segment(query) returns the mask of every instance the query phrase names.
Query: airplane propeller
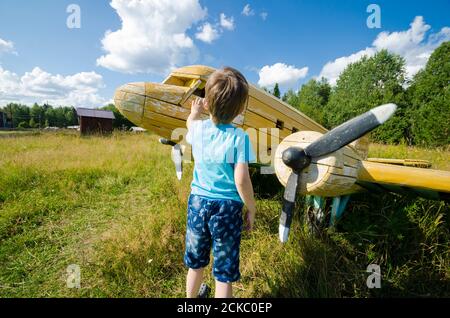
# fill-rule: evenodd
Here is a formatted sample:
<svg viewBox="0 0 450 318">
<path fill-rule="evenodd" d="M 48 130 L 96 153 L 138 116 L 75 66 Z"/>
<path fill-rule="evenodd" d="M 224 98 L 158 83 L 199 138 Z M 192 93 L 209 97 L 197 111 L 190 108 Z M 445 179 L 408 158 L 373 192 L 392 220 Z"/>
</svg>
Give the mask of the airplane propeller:
<svg viewBox="0 0 450 318">
<path fill-rule="evenodd" d="M 325 134 L 304 149 L 297 147 L 290 147 L 282 153 L 282 161 L 293 170 L 288 179 L 286 186 L 282 204 L 282 211 L 280 216 L 279 235 L 279 239 L 284 244 L 288 239 L 295 203 L 296 196 L 301 179 L 301 174 L 304 169 L 308 167 L 313 159 L 327 155 L 338 150 L 371 131 L 388 120 L 393 115 L 397 108 L 396 104 L 387 104 L 377 107 L 344 123 Z"/>
<path fill-rule="evenodd" d="M 176 173 L 178 180 L 181 180 L 182 176 L 182 153 L 181 146 L 178 144 L 170 140 L 164 138 L 160 138 L 159 141 L 161 144 L 168 145 L 172 146 L 172 159 L 175 165 Z"/>
</svg>

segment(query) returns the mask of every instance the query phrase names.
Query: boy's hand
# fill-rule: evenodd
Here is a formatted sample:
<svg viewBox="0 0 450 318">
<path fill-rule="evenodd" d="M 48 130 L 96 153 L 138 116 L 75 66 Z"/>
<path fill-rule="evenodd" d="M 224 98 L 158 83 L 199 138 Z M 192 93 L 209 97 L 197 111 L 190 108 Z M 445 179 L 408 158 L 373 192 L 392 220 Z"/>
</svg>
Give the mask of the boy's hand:
<svg viewBox="0 0 450 318">
<path fill-rule="evenodd" d="M 190 125 L 191 127 L 191 122 L 195 120 L 200 120 L 202 112 L 206 110 L 205 103 L 203 98 L 198 97 L 192 102 L 191 107 L 191 112 L 186 121 L 187 128 L 189 129 Z"/>
<path fill-rule="evenodd" d="M 247 208 L 247 211 L 245 217 L 245 230 L 250 232 L 251 231 L 253 230 L 255 219 L 256 212 L 256 208 L 254 206 L 249 208 Z"/>
<path fill-rule="evenodd" d="M 191 114 L 194 116 L 199 116 L 202 112 L 206 111 L 203 98 L 198 97 L 192 102 L 191 109 Z"/>
</svg>

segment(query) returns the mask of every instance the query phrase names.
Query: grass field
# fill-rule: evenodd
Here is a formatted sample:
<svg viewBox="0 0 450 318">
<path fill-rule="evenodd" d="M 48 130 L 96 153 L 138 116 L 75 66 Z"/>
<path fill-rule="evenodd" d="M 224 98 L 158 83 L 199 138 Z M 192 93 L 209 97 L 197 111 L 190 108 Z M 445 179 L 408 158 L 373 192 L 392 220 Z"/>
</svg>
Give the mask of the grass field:
<svg viewBox="0 0 450 318">
<path fill-rule="evenodd" d="M 159 144 L 156 136 L 118 133 L 110 137 L 80 137 L 74 134 L 60 133 L 44 133 L 36 135 L 0 138 L 0 297 L 184 297 L 185 271 L 182 260 L 184 245 L 186 203 L 193 166 L 187 164 L 182 182 L 177 181 L 170 158 L 170 148 Z M 238 297 L 331 297 L 450 296 L 450 207 L 448 203 L 386 194 L 382 196 L 363 194 L 353 196 L 344 217 L 339 224 L 319 237 L 310 237 L 301 222 L 301 215 L 296 216 L 290 240 L 285 246 L 278 242 L 278 218 L 282 189 L 274 177 L 255 178 L 258 212 L 255 232 L 243 236 L 241 258 L 242 280 L 234 286 Z M 396 146 L 373 145 L 371 157 L 411 157 L 431 160 L 437 168 L 450 170 L 450 150 L 435 151 Z M 366 268 L 371 262 L 381 265 L 382 289 L 368 289 L 366 285 Z M 66 287 L 67 267 L 72 263 L 81 267 L 81 289 L 71 289 Z M 211 286 L 213 279 L 208 269 L 207 281 Z"/>
</svg>

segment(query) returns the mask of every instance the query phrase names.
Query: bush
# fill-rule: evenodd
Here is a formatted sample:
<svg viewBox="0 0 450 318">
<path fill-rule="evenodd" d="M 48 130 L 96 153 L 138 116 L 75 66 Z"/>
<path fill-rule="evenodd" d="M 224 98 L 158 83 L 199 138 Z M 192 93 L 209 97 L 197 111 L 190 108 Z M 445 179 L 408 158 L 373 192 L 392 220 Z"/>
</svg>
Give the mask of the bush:
<svg viewBox="0 0 450 318">
<path fill-rule="evenodd" d="M 18 126 L 19 129 L 29 128 L 29 124 L 25 121 L 21 121 Z"/>
</svg>

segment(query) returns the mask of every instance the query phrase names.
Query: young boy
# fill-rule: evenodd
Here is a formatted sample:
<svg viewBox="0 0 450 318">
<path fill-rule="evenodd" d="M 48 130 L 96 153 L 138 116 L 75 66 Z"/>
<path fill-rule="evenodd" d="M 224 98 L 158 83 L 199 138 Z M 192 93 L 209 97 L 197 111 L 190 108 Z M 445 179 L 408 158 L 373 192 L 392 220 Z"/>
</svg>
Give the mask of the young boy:
<svg viewBox="0 0 450 318">
<path fill-rule="evenodd" d="M 205 86 L 205 99 L 199 98 L 192 103 L 191 112 L 187 120 L 188 133 L 186 139 L 191 144 L 195 165 L 188 204 L 186 247 L 184 261 L 189 270 L 187 275 L 186 292 L 187 297 L 197 297 L 203 277 L 204 268 L 209 264 L 211 246 L 214 253 L 213 274 L 216 281 L 215 298 L 232 297 L 232 283 L 240 279 L 239 262 L 239 255 L 242 225 L 242 210 L 244 203 L 247 208 L 246 218 L 246 230 L 252 230 L 256 211 L 253 189 L 248 170 L 248 163 L 256 161 L 248 136 L 242 129 L 233 127 L 230 123 L 243 111 L 248 98 L 248 83 L 240 72 L 228 66 L 211 74 Z M 210 113 L 210 119 L 202 121 L 199 116 L 204 110 Z"/>
</svg>

